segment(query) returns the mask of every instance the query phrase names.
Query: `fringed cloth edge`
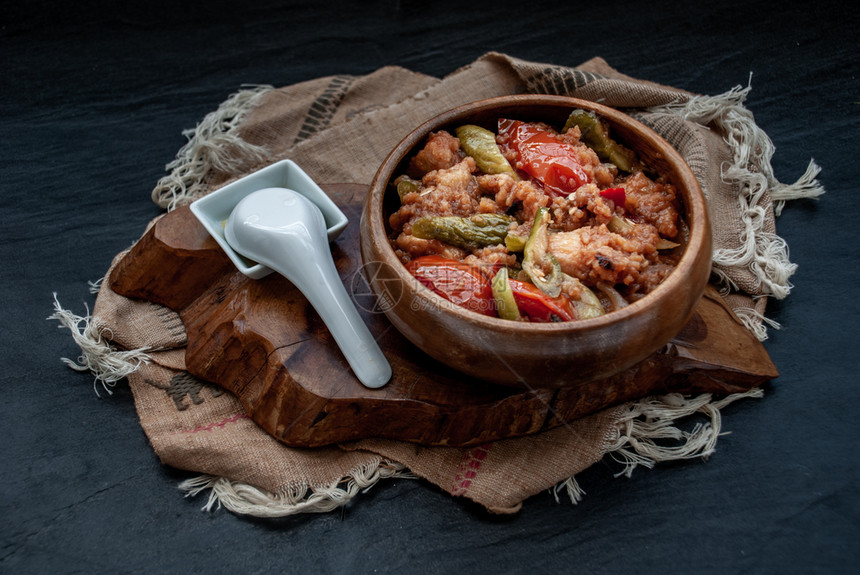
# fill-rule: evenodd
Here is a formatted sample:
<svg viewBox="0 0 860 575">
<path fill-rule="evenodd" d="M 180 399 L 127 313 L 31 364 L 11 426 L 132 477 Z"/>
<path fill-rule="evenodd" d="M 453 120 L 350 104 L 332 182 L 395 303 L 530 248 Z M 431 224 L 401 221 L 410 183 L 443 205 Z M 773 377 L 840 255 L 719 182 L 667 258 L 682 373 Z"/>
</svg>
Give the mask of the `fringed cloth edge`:
<svg viewBox="0 0 860 575">
<path fill-rule="evenodd" d="M 658 463 L 698 458 L 707 459 L 714 451 L 722 428 L 721 409 L 739 399 L 763 397 L 763 391 L 757 388 L 747 392 L 730 395 L 717 401 L 709 394 L 687 397 L 680 394 L 671 394 L 647 398 L 626 404 L 626 411 L 616 424 L 616 436 L 605 452 L 624 467 L 616 475 L 630 477 L 638 466 L 650 468 Z M 345 504 L 383 479 L 400 478 L 416 478 L 405 466 L 383 458 L 376 464 L 357 468 L 341 479 L 325 485 L 293 485 L 278 493 L 271 493 L 248 484 L 210 475 L 203 475 L 183 481 L 178 487 L 190 497 L 209 491 L 204 510 L 211 511 L 222 506 L 235 513 L 271 518 L 303 513 L 320 513 L 330 511 Z M 54 295 L 55 313 L 48 318 L 59 321 L 61 327 L 70 330 L 82 353 L 76 362 L 64 357 L 63 362 L 79 371 L 90 371 L 109 394 L 116 383 L 151 361 L 146 348 L 125 351 L 114 349 L 109 342 L 109 331 L 101 327 L 97 319 L 90 316 L 79 316 L 63 308 Z M 556 501 L 560 501 L 559 493 L 563 491 L 574 505 L 585 495 L 574 475 L 549 489 Z M 697 423 L 687 432 L 675 424 L 697 413 L 708 417 L 709 421 Z"/>
<path fill-rule="evenodd" d="M 722 434 L 721 409 L 739 399 L 763 397 L 762 389 L 754 389 L 747 392 L 730 395 L 716 402 L 709 393 L 689 398 L 678 394 L 647 398 L 627 405 L 628 411 L 616 424 L 617 439 L 608 447 L 607 454 L 624 467 L 616 475 L 630 477 L 638 466 L 651 468 L 658 463 L 699 458 L 706 459 L 714 452 L 718 437 Z M 345 505 L 360 493 L 365 493 L 382 479 L 401 478 L 417 479 L 402 464 L 382 459 L 379 463 L 358 468 L 342 479 L 323 486 L 298 485 L 289 487 L 280 493 L 270 493 L 248 484 L 210 475 L 203 475 L 183 481 L 179 487 L 189 498 L 208 491 L 207 500 L 202 509 L 209 512 L 222 506 L 235 513 L 265 518 L 276 518 L 302 513 L 324 513 Z M 549 489 L 557 503 L 561 503 L 560 492 L 564 492 L 572 504 L 580 503 L 585 493 L 574 475 Z M 697 413 L 706 415 L 710 421 L 697 423 L 687 432 L 674 424 Z"/>
<path fill-rule="evenodd" d="M 263 147 L 252 144 L 238 136 L 236 129 L 248 113 L 260 103 L 262 96 L 273 90 L 274 86 L 262 85 L 236 92 L 220 105 L 218 109 L 210 113 L 193 129 L 186 130 L 182 133 L 188 140 L 178 152 L 174 160 L 166 165 L 165 169 L 171 173 L 158 181 L 152 192 L 152 199 L 159 207 L 170 211 L 195 199 L 201 189 L 208 174 L 214 170 L 226 173 L 239 173 L 248 166 L 262 162 L 268 158 L 268 151 Z"/>
<path fill-rule="evenodd" d="M 769 201 L 773 202 L 774 215 L 779 216 L 787 200 L 815 199 L 826 191 L 815 179 L 822 169 L 811 159 L 804 174 L 794 184 L 783 184 L 776 179 L 772 166 L 772 159 L 775 149 L 772 140 L 755 122 L 752 112 L 743 106 L 751 89 L 749 85 L 744 88 L 737 86 L 725 93 L 714 96 L 694 96 L 687 100 L 647 109 L 648 113 L 677 115 L 685 120 L 705 126 L 714 125 L 725 135 L 724 139 L 732 154 L 732 163 L 721 166 L 721 179 L 739 190 L 737 199 L 744 227 L 741 237 L 741 245 L 732 249 L 715 249 L 712 255 L 712 271 L 720 283 L 721 290 L 724 295 L 737 288 L 727 271 L 742 268 L 748 269 L 758 281 L 760 292 L 755 298 L 768 297 L 785 299 L 793 287 L 790 281 L 798 266 L 790 261 L 788 246 L 782 237 L 764 230 Z M 761 341 L 768 339 L 767 327 L 780 328 L 779 323 L 768 319 L 753 307 L 735 309 L 738 319 Z"/>
<path fill-rule="evenodd" d="M 61 361 L 73 369 L 80 372 L 89 371 L 94 375 L 93 387 L 98 396 L 98 383 L 110 396 L 116 384 L 138 369 L 141 365 L 151 363 L 151 358 L 148 354 L 150 347 L 131 350 L 118 350 L 109 343 L 112 338 L 111 330 L 100 323 L 97 317 L 90 315 L 89 308 L 85 303 L 87 314 L 81 317 L 63 308 L 54 292 L 54 313 L 46 319 L 59 321 L 59 328 L 65 328 L 69 330 L 74 341 L 82 351 L 76 361 L 61 356 Z M 90 284 L 95 288 L 99 283 Z"/>
<path fill-rule="evenodd" d="M 277 518 L 303 513 L 325 513 L 345 505 L 359 494 L 368 492 L 375 484 L 384 479 L 404 478 L 415 479 L 415 475 L 411 474 L 402 464 L 388 460 L 382 460 L 377 463 L 356 468 L 343 478 L 325 485 L 313 486 L 305 484 L 289 486 L 279 493 L 271 493 L 248 484 L 210 475 L 203 475 L 185 480 L 179 485 L 179 489 L 185 492 L 187 498 L 208 491 L 207 501 L 201 509 L 211 511 L 223 507 L 234 513 L 264 518 Z"/>
</svg>

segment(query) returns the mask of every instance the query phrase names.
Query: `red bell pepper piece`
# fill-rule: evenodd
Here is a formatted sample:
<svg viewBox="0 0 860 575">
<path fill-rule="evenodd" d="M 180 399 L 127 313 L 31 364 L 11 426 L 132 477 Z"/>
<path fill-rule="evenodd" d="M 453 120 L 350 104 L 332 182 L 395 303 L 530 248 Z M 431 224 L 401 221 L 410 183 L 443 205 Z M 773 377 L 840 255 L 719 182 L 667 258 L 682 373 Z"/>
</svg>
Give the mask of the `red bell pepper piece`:
<svg viewBox="0 0 860 575">
<path fill-rule="evenodd" d="M 515 152 L 520 162 L 519 168 L 542 183 L 551 194 L 558 196 L 567 196 L 588 181 L 588 177 L 578 159 L 574 146 L 560 140 L 550 133 L 534 125 L 517 120 L 499 119 L 499 135 L 506 136 L 506 145 Z"/>
<path fill-rule="evenodd" d="M 619 207 L 624 208 L 626 201 L 626 193 L 624 188 L 608 188 L 603 190 L 599 192 L 602 197 L 609 200 L 613 201 L 614 204 Z"/>
<path fill-rule="evenodd" d="M 479 268 L 465 263 L 435 255 L 427 255 L 415 259 L 406 264 L 407 270 L 421 283 L 448 301 L 475 312 L 490 316 L 496 316 L 495 305 L 490 282 L 483 274 Z"/>
<path fill-rule="evenodd" d="M 555 298 L 548 296 L 533 284 L 513 279 L 509 279 L 512 292 L 520 313 L 533 322 L 547 322 L 572 321 L 576 319 L 576 313 L 568 297 L 563 294 Z"/>
</svg>

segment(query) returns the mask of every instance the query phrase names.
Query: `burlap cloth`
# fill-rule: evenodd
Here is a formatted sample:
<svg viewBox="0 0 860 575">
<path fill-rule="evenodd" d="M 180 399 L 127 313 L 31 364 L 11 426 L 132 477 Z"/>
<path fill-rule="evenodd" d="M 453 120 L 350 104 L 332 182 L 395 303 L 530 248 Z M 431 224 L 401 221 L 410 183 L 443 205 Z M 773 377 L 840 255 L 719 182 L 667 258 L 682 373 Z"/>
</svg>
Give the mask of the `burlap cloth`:
<svg viewBox="0 0 860 575">
<path fill-rule="evenodd" d="M 770 170 L 771 143 L 742 104 L 749 88 L 736 87 L 718 96 L 703 96 L 625 76 L 597 58 L 573 68 L 524 61 L 492 52 L 442 79 L 388 66 L 365 76 L 331 76 L 277 89 L 266 85 L 237 92 L 186 134 L 189 139 L 154 190 L 152 199 L 166 209 L 174 208 L 269 163 L 286 158 L 294 159 L 317 183 L 369 183 L 382 160 L 411 129 L 440 112 L 477 99 L 519 93 L 566 94 L 623 109 L 662 134 L 687 160 L 705 190 L 715 231 L 714 278 L 738 315 L 761 340 L 767 336 L 764 308 L 767 297 L 786 297 L 795 266 L 788 260 L 786 244 L 776 235 L 774 209 L 790 198 L 815 196 L 823 191 L 814 180 L 819 169 L 811 162 L 806 174 L 792 186 L 780 185 Z M 285 447 L 260 429 L 243 411 L 235 397 L 184 372 L 185 331 L 177 313 L 157 305 L 128 299 L 111 292 L 107 280 L 101 284 L 91 318 L 76 317 L 56 306 L 55 318 L 70 327 L 83 353 L 75 367 L 92 370 L 106 389 L 127 376 L 143 429 L 162 463 L 201 474 L 181 486 L 191 493 L 209 490 L 208 507 L 221 504 L 238 513 L 272 516 L 334 509 L 384 477 L 419 476 L 452 495 L 468 497 L 493 512 L 514 513 L 526 498 L 545 490 L 565 490 L 574 502 L 582 495 L 574 476 L 609 454 L 617 460 L 619 475 L 658 461 L 710 455 L 720 431 L 720 408 L 735 398 L 663 396 L 621 405 L 541 434 L 468 448 L 425 447 L 391 440 L 366 440 L 314 450 Z M 705 418 L 686 430 L 679 422 L 697 412 Z"/>
</svg>

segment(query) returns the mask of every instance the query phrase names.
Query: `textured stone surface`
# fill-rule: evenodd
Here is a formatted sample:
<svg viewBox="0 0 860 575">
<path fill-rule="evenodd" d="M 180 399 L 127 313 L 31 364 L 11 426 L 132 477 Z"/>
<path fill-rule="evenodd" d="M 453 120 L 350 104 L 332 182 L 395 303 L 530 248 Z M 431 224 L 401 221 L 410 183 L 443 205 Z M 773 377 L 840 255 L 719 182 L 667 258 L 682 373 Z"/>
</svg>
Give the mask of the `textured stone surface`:
<svg viewBox="0 0 860 575">
<path fill-rule="evenodd" d="M 0 35 L 0 153 L 0 201 L 6 221 L 2 242 L 3 401 L 0 405 L 0 571 L 21 573 L 212 572 L 499 572 L 799 572 L 849 573 L 860 561 L 855 543 L 860 535 L 855 405 L 860 398 L 852 350 L 857 338 L 858 250 L 854 223 L 860 215 L 853 183 L 857 128 L 857 8 L 837 2 L 776 6 L 766 2 L 611 4 L 589 6 L 521 4 L 492 13 L 461 3 L 383 2 L 340 7 L 331 3 L 176 3 L 160 0 L 117 4 L 84 1 L 57 7 L 39 1 L 4 6 Z M 626 74 L 711 95 L 753 82 L 747 105 L 776 144 L 776 177 L 791 183 L 803 173 L 810 156 L 820 163 L 827 194 L 821 201 L 790 204 L 777 223 L 799 268 L 788 300 L 770 304 L 769 315 L 784 326 L 765 343 L 782 376 L 766 388 L 765 400 L 736 403 L 724 411 L 724 435 L 710 460 L 636 471 L 631 480 L 611 476 L 620 469 L 610 461 L 591 468 L 578 479 L 587 496 L 578 506 L 555 502 L 551 494 L 538 495 L 515 517 L 492 517 L 423 483 L 400 479 L 381 484 L 340 512 L 267 521 L 199 511 L 204 499 L 185 499 L 175 486 L 189 474 L 160 466 L 139 426 L 130 393 L 122 384 L 96 398 L 90 375 L 71 372 L 58 358 L 79 353 L 67 333 L 48 320 L 55 291 L 64 307 L 83 315 L 93 300 L 86 282 L 99 279 L 116 253 L 130 245 L 159 211 L 148 195 L 185 139 L 181 135 L 244 83 L 286 85 L 330 74 L 363 74 L 390 63 L 435 76 L 446 75 L 491 49 L 529 60 L 574 65 L 598 55 Z M 596 23 L 614 17 L 617 25 Z"/>
</svg>

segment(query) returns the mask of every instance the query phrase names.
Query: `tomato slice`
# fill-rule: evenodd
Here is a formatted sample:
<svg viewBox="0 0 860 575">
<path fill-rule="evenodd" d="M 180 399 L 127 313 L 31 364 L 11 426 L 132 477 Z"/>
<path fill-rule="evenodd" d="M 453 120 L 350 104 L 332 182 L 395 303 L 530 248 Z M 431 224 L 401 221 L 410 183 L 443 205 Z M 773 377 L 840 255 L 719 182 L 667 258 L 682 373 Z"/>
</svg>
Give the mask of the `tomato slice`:
<svg viewBox="0 0 860 575">
<path fill-rule="evenodd" d="M 406 264 L 407 270 L 421 283 L 448 301 L 475 312 L 490 316 L 496 316 L 494 300 L 490 283 L 478 267 L 436 255 L 428 255 L 417 258 Z"/>
<path fill-rule="evenodd" d="M 507 146 L 516 153 L 520 162 L 519 168 L 535 179 L 539 180 L 550 193 L 557 196 L 567 196 L 588 181 L 588 177 L 578 160 L 575 147 L 560 140 L 550 133 L 534 125 L 516 120 L 500 119 L 498 123 L 500 135 L 506 136 Z"/>
<path fill-rule="evenodd" d="M 548 322 L 571 321 L 576 320 L 576 313 L 568 297 L 563 294 L 555 298 L 550 297 L 532 284 L 513 279 L 509 279 L 514 298 L 521 314 L 527 316 L 532 322 Z"/>
</svg>

